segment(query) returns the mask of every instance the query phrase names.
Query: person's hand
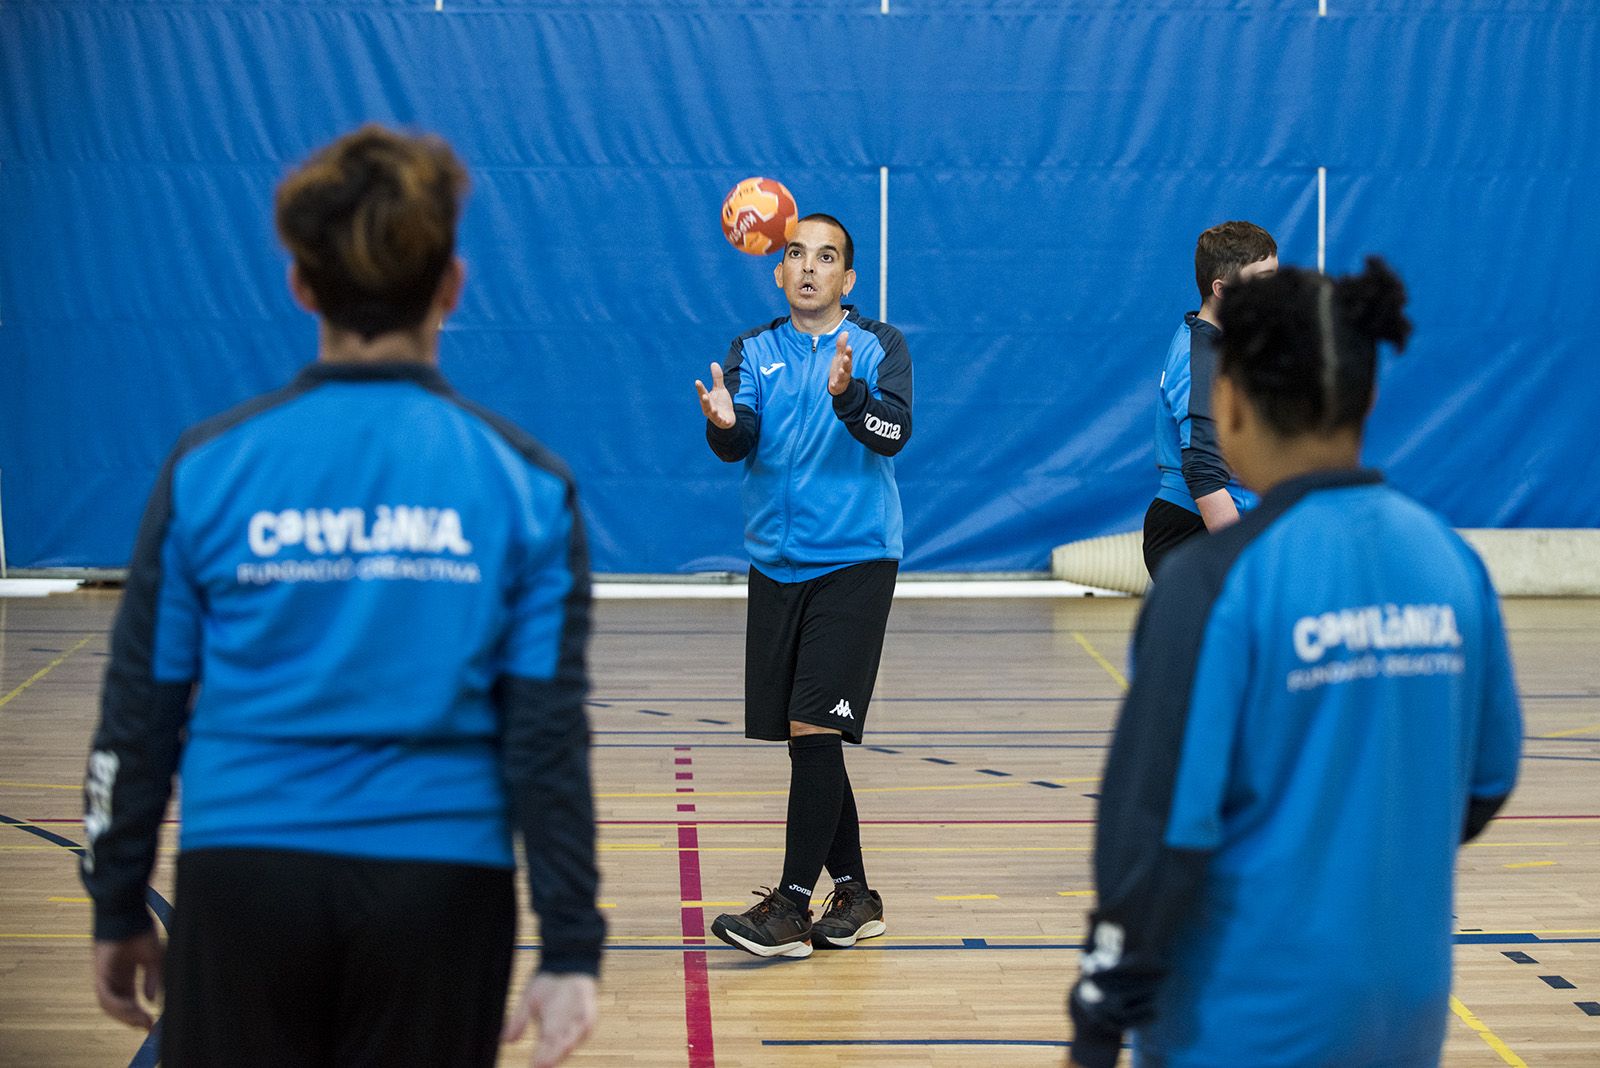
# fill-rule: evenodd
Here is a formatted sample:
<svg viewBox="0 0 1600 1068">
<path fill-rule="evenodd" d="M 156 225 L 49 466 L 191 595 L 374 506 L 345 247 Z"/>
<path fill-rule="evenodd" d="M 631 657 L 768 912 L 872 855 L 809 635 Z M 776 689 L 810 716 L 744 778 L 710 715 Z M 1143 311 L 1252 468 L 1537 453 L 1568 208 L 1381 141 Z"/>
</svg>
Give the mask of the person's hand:
<svg viewBox="0 0 1600 1068">
<path fill-rule="evenodd" d="M 831 395 L 838 396 L 844 393 L 852 381 L 852 364 L 853 350 L 849 343 L 845 331 L 841 330 L 837 336 L 836 351 L 830 367 L 828 389 Z"/>
<path fill-rule="evenodd" d="M 703 412 L 706 418 L 719 428 L 726 429 L 733 427 L 736 421 L 732 399 L 724 383 L 723 372 L 720 364 L 713 362 L 710 366 L 713 385 L 709 392 L 701 380 L 695 382 Z"/>
<path fill-rule="evenodd" d="M 550 974 L 541 972 L 535 975 L 514 1007 L 502 1033 L 502 1042 L 514 1042 L 521 1038 L 532 1019 L 538 1036 L 531 1063 L 534 1068 L 554 1068 L 591 1034 L 598 1020 L 597 985 L 595 977 L 584 974 Z"/>
<path fill-rule="evenodd" d="M 163 993 L 162 973 L 164 950 L 158 936 L 151 930 L 121 941 L 95 941 L 93 949 L 94 984 L 98 1002 L 105 1013 L 120 1022 L 149 1031 L 155 1020 L 139 1000 L 136 979 L 139 972 L 143 972 L 143 994 L 145 1002 L 158 1003 Z"/>
</svg>

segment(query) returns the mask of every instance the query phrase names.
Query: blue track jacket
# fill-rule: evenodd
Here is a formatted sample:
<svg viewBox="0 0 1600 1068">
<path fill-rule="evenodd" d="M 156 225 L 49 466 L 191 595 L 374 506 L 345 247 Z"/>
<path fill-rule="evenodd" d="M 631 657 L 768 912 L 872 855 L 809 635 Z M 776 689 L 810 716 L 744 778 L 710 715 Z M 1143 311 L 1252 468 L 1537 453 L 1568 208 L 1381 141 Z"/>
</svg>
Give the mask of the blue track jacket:
<svg viewBox="0 0 1600 1068">
<path fill-rule="evenodd" d="M 587 557 L 572 479 L 562 462 L 510 423 L 459 398 L 432 367 L 415 364 L 347 365 L 316 363 L 287 386 L 187 431 L 161 471 L 142 523 L 119 614 L 87 776 L 83 878 L 95 902 L 95 937 L 120 940 L 149 927 L 145 893 L 175 770 L 183 779 L 181 848 L 242 847 L 299 850 L 343 856 L 512 867 L 511 828 L 522 832 L 548 971 L 596 971 L 604 929 L 595 904 L 594 828 L 585 712 L 589 585 Z"/>
<path fill-rule="evenodd" d="M 1190 311 L 1174 335 L 1166 355 L 1158 390 L 1155 437 L 1160 483 L 1156 497 L 1198 514 L 1196 499 L 1226 488 L 1241 512 L 1255 505 L 1255 496 L 1238 484 L 1222 458 L 1211 407 L 1211 390 L 1217 367 L 1220 330 Z"/>
<path fill-rule="evenodd" d="M 1124 1030 L 1132 1030 L 1136 1063 L 1181 1068 L 1437 1065 L 1443 1040 L 1451 972 L 1453 871 L 1457 847 L 1482 829 L 1513 788 L 1520 754 L 1521 714 L 1495 590 L 1475 553 L 1440 519 L 1362 470 L 1312 474 L 1277 487 L 1239 524 L 1176 549 L 1142 611 L 1133 641 L 1133 678 L 1104 773 L 1095 851 L 1098 900 L 1080 979 L 1068 1000 L 1076 1026 L 1073 1057 L 1091 1068 L 1111 1068 Z"/>
<path fill-rule="evenodd" d="M 734 403 L 736 424 L 724 430 L 707 421 L 707 439 L 716 455 L 727 462 L 746 461 L 741 496 L 746 519 L 746 546 L 754 567 L 777 582 L 801 582 L 858 562 L 902 557 L 903 521 L 892 459 L 911 437 L 912 366 L 905 340 L 895 327 L 862 317 L 848 306 L 843 321 L 831 332 L 815 338 L 796 329 L 787 316 L 734 339 L 725 364 L 724 381 Z M 846 331 L 852 351 L 853 380 L 843 395 L 831 397 L 827 387 L 838 332 Z"/>
</svg>

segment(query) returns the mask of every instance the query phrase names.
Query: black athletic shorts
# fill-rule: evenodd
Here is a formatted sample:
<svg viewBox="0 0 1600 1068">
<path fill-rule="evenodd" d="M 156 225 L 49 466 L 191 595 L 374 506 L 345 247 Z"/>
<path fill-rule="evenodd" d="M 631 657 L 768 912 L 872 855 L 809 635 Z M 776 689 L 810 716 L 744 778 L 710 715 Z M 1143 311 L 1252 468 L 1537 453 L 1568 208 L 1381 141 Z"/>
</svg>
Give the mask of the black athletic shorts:
<svg viewBox="0 0 1600 1068">
<path fill-rule="evenodd" d="M 1145 515 L 1143 533 L 1143 552 L 1147 570 L 1154 580 L 1161 562 L 1169 552 L 1191 537 L 1204 533 L 1206 529 L 1202 518 L 1197 514 L 1163 499 L 1157 498 L 1152 502 Z"/>
<path fill-rule="evenodd" d="M 753 739 L 787 741 L 791 720 L 840 730 L 846 740 L 859 744 L 876 679 L 898 568 L 897 560 L 879 560 L 849 566 L 801 583 L 778 583 L 752 567 L 749 582 L 745 688 L 746 736 Z"/>
<path fill-rule="evenodd" d="M 177 861 L 176 898 L 167 964 L 160 1058 L 163 1068 L 413 1068 L 495 1065 L 517 923 L 512 871 L 456 864 L 372 860 L 279 850 L 214 848 L 182 852 Z"/>
</svg>

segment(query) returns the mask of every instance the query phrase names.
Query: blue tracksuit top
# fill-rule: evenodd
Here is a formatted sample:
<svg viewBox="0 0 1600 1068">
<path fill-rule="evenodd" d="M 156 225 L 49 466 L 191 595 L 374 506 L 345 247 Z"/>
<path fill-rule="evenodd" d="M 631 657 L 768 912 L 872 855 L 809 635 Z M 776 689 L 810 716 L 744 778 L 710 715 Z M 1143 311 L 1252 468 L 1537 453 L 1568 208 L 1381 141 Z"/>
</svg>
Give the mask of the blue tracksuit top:
<svg viewBox="0 0 1600 1068">
<path fill-rule="evenodd" d="M 1167 351 L 1158 388 L 1155 437 L 1160 483 L 1156 497 L 1199 514 L 1195 500 L 1225 487 L 1241 512 L 1255 505 L 1254 495 L 1237 483 L 1221 456 L 1211 406 L 1211 387 L 1216 372 L 1219 329 L 1190 311 L 1176 331 Z"/>
<path fill-rule="evenodd" d="M 163 469 L 142 523 L 118 620 L 89 771 L 85 876 L 97 905 L 97 933 L 147 925 L 143 894 L 175 768 L 182 779 L 182 850 L 235 847 L 287 849 L 353 857 L 512 867 L 512 828 L 523 833 L 547 947 L 570 970 L 594 970 L 600 946 L 585 712 L 589 574 L 573 482 L 564 464 L 512 424 L 458 397 L 431 366 L 398 363 L 365 365 L 316 363 L 289 385 L 186 432 Z"/>
<path fill-rule="evenodd" d="M 1241 523 L 1176 550 L 1138 619 L 1132 655 L 1133 676 L 1104 773 L 1095 851 L 1098 900 L 1082 976 L 1070 1000 L 1078 1031 L 1073 1054 L 1091 1068 L 1111 1065 L 1123 1030 L 1132 1030 L 1136 1063 L 1182 1068 L 1436 1065 L 1443 1039 L 1451 974 L 1453 873 L 1457 846 L 1480 831 L 1513 788 L 1520 754 L 1521 714 L 1495 590 L 1478 556 L 1440 519 L 1364 471 L 1331 471 L 1276 486 Z"/>
<path fill-rule="evenodd" d="M 735 406 L 736 424 L 724 430 L 707 421 L 707 438 L 714 452 L 726 462 L 746 461 L 741 492 L 746 520 L 746 547 L 754 567 L 777 582 L 801 582 L 854 563 L 902 557 L 904 526 L 892 459 L 911 437 L 912 367 L 905 340 L 895 327 L 863 317 L 849 306 L 834 330 L 817 338 L 797 330 L 786 316 L 734 339 L 725 363 L 724 380 Z M 833 398 L 826 387 L 839 331 L 846 332 L 852 351 L 853 381 L 843 394 Z"/>
</svg>

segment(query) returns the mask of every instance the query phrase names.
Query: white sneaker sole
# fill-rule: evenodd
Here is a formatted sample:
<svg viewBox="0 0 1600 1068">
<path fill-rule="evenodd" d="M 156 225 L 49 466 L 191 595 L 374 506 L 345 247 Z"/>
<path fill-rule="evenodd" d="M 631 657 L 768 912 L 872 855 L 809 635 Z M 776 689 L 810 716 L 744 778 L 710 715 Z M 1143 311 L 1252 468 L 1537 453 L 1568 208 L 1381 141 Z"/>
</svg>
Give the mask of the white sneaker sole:
<svg viewBox="0 0 1600 1068">
<path fill-rule="evenodd" d="M 783 957 L 800 958 L 808 957 L 813 951 L 813 946 L 805 941 L 774 946 L 767 946 L 747 940 L 732 930 L 725 929 L 712 932 L 729 944 L 763 958 Z"/>
<path fill-rule="evenodd" d="M 830 946 L 838 948 L 849 948 L 861 940 L 881 936 L 886 932 L 886 924 L 880 920 L 872 920 L 862 925 L 853 935 L 847 938 L 836 938 L 814 933 L 812 938 L 820 939 Z"/>
</svg>

